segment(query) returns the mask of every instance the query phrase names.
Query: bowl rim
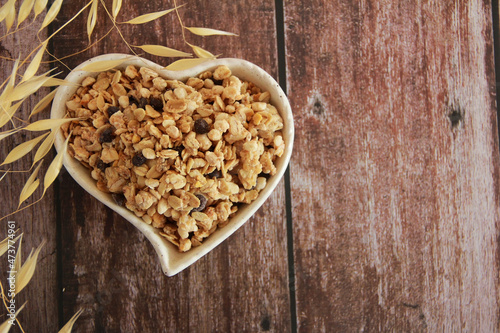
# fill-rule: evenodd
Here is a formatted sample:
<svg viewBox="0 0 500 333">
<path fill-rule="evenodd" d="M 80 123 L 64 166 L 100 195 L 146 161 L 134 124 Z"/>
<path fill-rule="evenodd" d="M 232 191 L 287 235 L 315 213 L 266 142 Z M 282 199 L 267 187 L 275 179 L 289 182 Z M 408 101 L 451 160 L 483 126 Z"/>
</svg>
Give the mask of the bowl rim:
<svg viewBox="0 0 500 333">
<path fill-rule="evenodd" d="M 246 60 L 234 58 L 224 58 L 207 61 L 185 70 L 179 71 L 168 71 L 162 66 L 147 59 L 127 54 L 113 53 L 94 57 L 80 64 L 68 74 L 65 80 L 71 83 L 80 83 L 85 77 L 95 75 L 99 72 L 88 72 L 80 69 L 86 65 L 98 61 L 124 59 L 123 63 L 114 67 L 122 69 L 129 65 L 146 66 L 158 72 L 162 77 L 183 81 L 204 71 L 213 69 L 221 65 L 227 65 L 236 76 L 255 83 L 264 90 L 271 91 L 271 102 L 277 109 L 284 121 L 284 127 L 281 131 L 286 144 L 284 153 L 278 160 L 276 167 L 277 173 L 269 178 L 265 188 L 259 194 L 256 200 L 240 209 L 224 228 L 219 228 L 199 246 L 184 253 L 179 252 L 175 246 L 159 235 L 159 230 L 147 224 L 126 208 L 118 205 L 112 200 L 111 195 L 98 190 L 88 170 L 78 161 L 67 154 L 63 155 L 63 164 L 74 180 L 90 194 L 98 200 L 119 214 L 143 233 L 153 246 L 159 258 L 163 272 L 168 276 L 172 276 L 180 272 L 211 251 L 242 226 L 258 210 L 271 194 L 282 178 L 288 166 L 292 153 L 294 136 L 293 115 L 289 102 L 284 92 L 272 76 L 258 66 Z M 66 113 L 66 103 L 77 90 L 78 85 L 65 85 L 59 87 L 54 97 L 50 118 L 62 118 Z M 55 136 L 55 148 L 59 152 L 65 141 L 62 131 L 58 131 Z M 252 79 L 247 78 L 252 75 Z"/>
</svg>

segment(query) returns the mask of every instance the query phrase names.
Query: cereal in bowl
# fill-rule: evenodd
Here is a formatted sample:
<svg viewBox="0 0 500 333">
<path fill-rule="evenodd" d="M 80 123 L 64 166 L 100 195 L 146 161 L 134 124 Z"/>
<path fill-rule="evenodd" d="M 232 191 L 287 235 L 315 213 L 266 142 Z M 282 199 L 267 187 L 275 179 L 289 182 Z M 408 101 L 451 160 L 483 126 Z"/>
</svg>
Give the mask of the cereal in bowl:
<svg viewBox="0 0 500 333">
<path fill-rule="evenodd" d="M 126 207 L 145 222 L 161 230 L 160 234 L 184 252 L 200 244 L 218 228 L 225 226 L 240 205 L 252 203 L 265 186 L 268 177 L 276 173 L 275 160 L 283 154 L 285 146 L 282 133 L 283 121 L 276 108 L 269 103 L 271 95 L 254 85 L 235 76 L 226 65 L 188 79 L 184 82 L 166 79 L 147 67 L 138 68 L 131 65 L 122 70 L 102 72 L 95 77 L 86 77 L 70 100 L 66 104 L 69 116 L 82 119 L 62 126 L 66 137 L 72 131 L 68 152 L 89 169 L 98 189 L 111 194 L 117 203 Z"/>
</svg>

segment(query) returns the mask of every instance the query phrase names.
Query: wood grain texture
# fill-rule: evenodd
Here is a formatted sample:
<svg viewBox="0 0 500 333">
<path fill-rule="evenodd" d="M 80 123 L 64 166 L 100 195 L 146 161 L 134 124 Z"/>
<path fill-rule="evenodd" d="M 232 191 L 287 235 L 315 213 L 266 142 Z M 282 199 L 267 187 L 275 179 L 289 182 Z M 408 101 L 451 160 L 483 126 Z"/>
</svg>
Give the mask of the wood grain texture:
<svg viewBox="0 0 500 333">
<path fill-rule="evenodd" d="M 441 331 L 494 332 L 500 330 L 499 303 L 500 166 L 491 13 L 491 2 L 483 0 L 422 1 L 385 0 L 283 1 L 284 36 L 277 36 L 276 9 L 272 1 L 216 1 L 189 0 L 180 12 L 185 26 L 202 26 L 236 32 L 239 38 L 187 36 L 188 41 L 220 55 L 248 59 L 278 77 L 277 41 L 284 38 L 286 83 L 295 118 L 296 140 L 290 169 L 292 244 L 287 243 L 284 181 L 250 221 L 220 246 L 186 270 L 171 278 L 163 276 L 155 251 L 142 234 L 79 187 L 64 170 L 42 202 L 12 217 L 24 233 L 23 257 L 44 238 L 48 239 L 33 279 L 18 300 L 29 302 L 21 317 L 26 332 L 56 332 L 80 307 L 85 310 L 75 326 L 75 332 L 253 332 L 257 331 L 342 332 L 359 331 L 432 332 Z M 188 52 L 174 13 L 157 21 L 139 26 L 120 25 L 130 45 L 161 44 Z M 60 58 L 87 47 L 86 12 L 51 42 L 50 50 Z M 130 52 L 117 33 L 113 33 L 81 54 L 62 61 L 70 68 L 95 55 L 112 52 Z M 1 216 L 13 210 L 27 175 L 7 176 L 0 184 L 2 195 Z M 35 44 L 36 29 L 28 28 L 12 39 L 0 40 L 0 56 L 17 57 L 17 52 Z M 173 2 L 156 1 L 124 1 L 120 21 L 125 21 L 141 14 L 173 7 Z M 85 2 L 65 0 L 52 31 L 72 17 Z M 0 160 L 25 137 L 14 135 L 0 142 Z M 101 7 L 93 42 L 112 28 Z M 30 167 L 30 158 L 12 165 L 18 170 Z M 3 79 L 12 69 L 1 61 L 0 74 Z M 25 115 L 37 100 L 35 96 L 21 110 Z M 288 266 L 287 249 L 293 249 L 294 265 Z M 151 60 L 167 65 L 170 61 L 146 55 Z M 0 228 L 0 238 L 6 237 L 7 225 Z M 0 270 L 6 271 L 7 262 L 1 258 Z M 289 290 L 289 268 L 294 289 Z M 66 74 L 65 65 L 55 64 Z"/>
<path fill-rule="evenodd" d="M 289 331 L 290 327 L 287 264 L 284 184 L 280 184 L 269 200 L 246 225 L 220 246 L 189 268 L 172 278 L 163 275 L 154 249 L 135 228 L 84 192 L 68 175 L 63 174 L 59 192 L 66 202 L 61 206 L 63 262 L 62 284 L 65 289 L 62 306 L 64 322 L 81 307 L 85 309 L 76 326 L 80 332 L 123 332 L 240 331 L 255 331 L 270 330 L 278 332 Z M 187 1 L 181 12 L 185 26 L 202 26 L 237 32 L 240 36 L 236 38 L 187 36 L 189 41 L 223 56 L 244 58 L 259 65 L 276 77 L 277 73 L 276 42 L 273 4 L 265 1 L 219 2 Z M 170 15 L 154 23 L 122 28 L 131 45 L 158 44 L 189 51 L 183 43 L 175 15 Z M 60 58 L 86 46 L 80 42 L 85 39 L 85 23 L 81 22 L 72 26 L 54 39 L 54 52 Z M 113 34 L 83 54 L 68 59 L 66 63 L 72 67 L 92 56 L 108 52 L 129 52 L 117 34 Z M 123 12 L 122 21 L 138 15 L 171 7 L 162 1 L 130 2 Z M 65 2 L 58 22 L 63 23 L 75 13 L 77 7 Z M 100 17 L 96 30 L 100 36 L 111 26 Z M 251 19 L 243 8 L 253 8 Z M 145 56 L 166 65 L 168 61 Z"/>
<path fill-rule="evenodd" d="M 50 187 L 45 194 L 43 201 L 38 204 L 0 221 L 0 240 L 8 236 L 8 228 L 7 221 L 15 221 L 16 226 L 23 235 L 22 254 L 23 261 L 27 258 L 32 248 L 38 247 L 43 240 L 47 241 L 39 256 L 39 262 L 32 279 L 28 285 L 15 299 L 17 308 L 27 301 L 26 306 L 19 318 L 26 332 L 55 332 L 59 329 L 58 316 L 58 305 L 59 295 L 57 269 L 57 214 L 55 208 L 55 198 L 54 189 Z M 8 37 L 0 41 L 0 56 L 9 58 L 26 57 L 29 53 L 39 42 L 35 34 L 42 21 L 41 16 L 31 25 L 20 31 L 14 36 Z M 16 210 L 19 202 L 19 195 L 30 173 L 13 173 L 6 176 L 0 183 L 0 189 L 2 201 L 0 208 L 0 216 L 4 216 Z M 10 150 L 19 144 L 42 134 L 21 132 L 2 140 L 0 146 L 0 161 L 4 160 Z M 35 104 L 45 95 L 36 94 L 25 101 L 16 116 L 26 120 Z M 31 167 L 34 153 L 14 163 L 0 167 L 0 169 L 27 170 Z M 0 75 L 2 83 L 11 73 L 13 62 L 1 59 L 0 64 Z M 6 254 L 0 258 L 0 275 L 3 285 L 6 286 L 8 265 Z M 43 176 L 54 155 L 50 152 L 46 157 L 39 174 Z M 29 204 L 41 196 L 42 192 L 40 188 L 24 204 Z M 40 72 L 46 72 L 49 68 L 49 64 L 41 64 Z M 0 37 L 6 33 L 3 22 L 0 27 Z M 34 116 L 35 120 L 48 115 L 48 110 L 38 116 Z M 44 88 L 39 92 L 44 94 L 48 93 L 50 89 Z M 5 321 L 3 315 L 6 311 L 2 310 L 1 322 Z M 41 33 L 39 38 L 47 38 L 45 33 Z M 27 66 L 20 67 L 21 73 Z M 28 20 L 32 21 L 34 17 L 30 16 Z M 7 124 L 4 129 L 11 128 Z"/>
<path fill-rule="evenodd" d="M 499 213 L 499 171 L 491 17 L 491 2 L 478 0 L 462 1 L 337 1 L 285 1 L 285 21 L 288 93 L 296 116 L 296 144 L 291 169 L 298 331 L 495 331 L 499 330 L 498 255 Z"/>
</svg>

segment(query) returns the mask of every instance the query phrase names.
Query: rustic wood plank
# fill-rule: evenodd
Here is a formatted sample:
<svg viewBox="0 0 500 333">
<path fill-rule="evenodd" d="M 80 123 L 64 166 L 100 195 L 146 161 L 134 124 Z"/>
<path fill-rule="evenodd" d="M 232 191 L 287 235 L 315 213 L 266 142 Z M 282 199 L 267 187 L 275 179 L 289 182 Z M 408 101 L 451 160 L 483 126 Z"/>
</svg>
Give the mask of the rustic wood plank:
<svg viewBox="0 0 500 333">
<path fill-rule="evenodd" d="M 47 242 L 40 254 L 36 270 L 30 283 L 15 299 L 18 308 L 27 300 L 26 306 L 19 318 L 26 332 L 54 332 L 58 331 L 59 292 L 57 270 L 57 219 L 55 207 L 56 195 L 53 188 L 49 188 L 45 194 L 43 201 L 0 222 L 0 238 L 4 239 L 7 235 L 8 230 L 7 221 L 14 221 L 20 233 L 24 233 L 22 249 L 23 261 L 27 258 L 32 248 L 37 248 L 44 238 Z M 26 57 L 29 53 L 39 42 L 36 35 L 43 18 L 39 17 L 33 24 L 22 23 L 26 28 L 0 41 L 0 56 L 9 58 Z M 17 173 L 6 176 L 0 184 L 0 189 L 2 193 L 2 203 L 0 207 L 0 216 L 4 216 L 16 210 L 19 200 L 19 195 L 30 173 Z M 0 160 L 3 161 L 9 151 L 17 145 L 41 134 L 24 132 L 10 136 L 0 143 Z M 26 120 L 34 105 L 50 90 L 44 87 L 40 92 L 26 100 L 16 115 Z M 33 154 L 7 166 L 1 166 L 0 169 L 26 170 L 31 167 Z M 2 83 L 11 73 L 13 62 L 1 58 L 0 63 L 0 75 Z M 6 254 L 0 258 L 0 265 L 2 282 L 5 287 L 8 267 L 8 258 Z M 39 173 L 43 176 L 54 154 L 49 152 Z M 39 188 L 26 203 L 31 203 L 41 196 L 42 192 Z M 6 33 L 5 26 L 2 22 L 0 26 L 0 37 Z M 43 64 L 40 68 L 40 73 L 46 71 L 50 68 L 48 64 Z M 48 116 L 47 110 L 38 117 L 34 116 L 34 120 Z M 43 31 L 39 36 L 41 38 L 48 37 Z M 5 311 L 0 311 L 3 323 Z M 30 16 L 27 20 L 32 21 L 34 17 Z M 2 130 L 9 128 L 9 123 Z M 23 66 L 22 71 L 27 67 Z"/>
<path fill-rule="evenodd" d="M 270 199 L 248 223 L 228 240 L 191 267 L 170 279 L 162 274 L 154 249 L 136 229 L 84 192 L 66 173 L 60 185 L 61 197 L 69 199 L 60 207 L 63 224 L 63 266 L 62 281 L 65 292 L 63 296 L 64 320 L 68 319 L 80 307 L 86 309 L 77 323 L 78 331 L 251 331 L 270 330 L 280 332 L 289 331 L 290 323 L 287 270 L 286 231 L 283 182 Z M 218 2 L 188 1 L 181 13 L 185 26 L 205 26 L 240 33 L 238 38 L 219 37 L 195 38 L 188 35 L 189 41 L 206 48 L 216 54 L 247 59 L 261 66 L 276 77 L 277 67 L 273 4 L 265 1 Z M 131 44 L 165 44 L 170 47 L 189 51 L 182 43 L 175 16 L 169 15 L 158 22 L 122 29 Z M 73 25 L 55 39 L 55 53 L 59 58 L 85 46 L 84 21 Z M 89 57 L 108 52 L 129 52 L 114 32 L 110 37 L 81 55 L 69 59 L 65 62 L 72 67 Z M 163 0 L 137 3 L 124 1 L 123 20 L 148 12 L 166 9 Z M 63 5 L 59 22 L 65 22 L 77 9 L 69 5 Z M 101 35 L 111 25 L 100 21 L 97 30 Z M 252 8 L 252 17 L 248 18 L 246 8 Z"/>
<path fill-rule="evenodd" d="M 306 6 L 300 1 L 285 1 L 285 16 L 288 92 L 296 117 L 296 144 L 291 169 L 298 326 L 298 331 L 495 331 L 499 329 L 498 254 L 499 212 L 499 163 L 490 1 L 339 1 L 312 1 Z"/>
</svg>

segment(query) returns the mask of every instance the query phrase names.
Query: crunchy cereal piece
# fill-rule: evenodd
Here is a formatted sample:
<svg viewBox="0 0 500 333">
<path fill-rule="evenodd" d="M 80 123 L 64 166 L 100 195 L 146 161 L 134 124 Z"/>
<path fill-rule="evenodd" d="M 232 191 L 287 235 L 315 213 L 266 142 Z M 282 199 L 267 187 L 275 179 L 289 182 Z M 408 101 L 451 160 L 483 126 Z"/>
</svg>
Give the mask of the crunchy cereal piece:
<svg viewBox="0 0 500 333">
<path fill-rule="evenodd" d="M 121 111 L 117 111 L 119 112 L 114 113 L 109 119 L 110 124 L 118 130 L 119 129 L 126 130 L 126 126 L 124 116 L 122 112 Z"/>
<path fill-rule="evenodd" d="M 158 213 L 154 213 L 152 217 L 152 225 L 153 227 L 161 229 L 162 228 L 166 225 L 167 220 L 166 216 L 163 215 Z"/>
<path fill-rule="evenodd" d="M 102 161 L 107 164 L 111 163 L 119 159 L 119 155 L 115 148 L 112 148 L 106 147 L 102 149 L 101 158 Z"/>
<path fill-rule="evenodd" d="M 252 103 L 252 110 L 254 110 L 256 112 L 262 111 L 266 110 L 267 106 L 267 103 L 261 102 L 256 102 Z"/>
<path fill-rule="evenodd" d="M 96 81 L 96 79 L 92 77 L 87 77 L 82 81 L 81 85 L 84 87 L 87 87 L 93 85 Z"/>
<path fill-rule="evenodd" d="M 178 237 L 172 234 L 164 233 L 165 232 L 160 232 L 161 237 L 162 236 L 170 242 L 176 246 L 179 247 L 179 241 Z"/>
<path fill-rule="evenodd" d="M 201 227 L 206 230 L 210 230 L 212 226 L 213 220 L 206 214 L 202 212 L 194 212 L 191 214 L 194 219 L 195 219 L 197 224 Z"/>
<path fill-rule="evenodd" d="M 192 87 L 197 90 L 201 89 L 204 85 L 204 81 L 202 79 L 198 78 L 189 78 L 186 83 L 187 85 Z"/>
<path fill-rule="evenodd" d="M 158 91 L 162 91 L 166 89 L 167 88 L 167 84 L 166 80 L 160 77 L 157 77 L 153 79 L 153 84 L 154 88 L 158 90 Z"/>
<path fill-rule="evenodd" d="M 258 191 L 260 191 L 264 189 L 267 183 L 267 179 L 264 177 L 258 177 L 257 180 L 255 188 Z"/>
<path fill-rule="evenodd" d="M 142 108 L 136 108 L 133 112 L 135 119 L 140 122 L 143 121 L 146 115 L 146 111 Z"/>
<path fill-rule="evenodd" d="M 172 189 L 179 189 L 183 188 L 186 184 L 186 178 L 180 174 L 174 172 L 170 172 L 172 173 L 167 174 L 165 178 L 166 183 L 171 185 Z"/>
<path fill-rule="evenodd" d="M 283 139 L 281 135 L 277 135 L 274 137 L 273 144 L 275 150 L 273 154 L 279 157 L 282 156 L 283 152 L 284 152 L 285 146 Z"/>
<path fill-rule="evenodd" d="M 152 189 L 154 189 L 158 187 L 159 185 L 159 180 L 154 178 L 150 178 L 152 179 L 146 179 L 145 181 L 145 185 Z"/>
<path fill-rule="evenodd" d="M 196 134 L 193 130 L 193 132 L 190 132 L 185 138 L 184 142 L 184 146 L 189 148 L 196 149 L 197 149 L 201 146 L 196 138 Z"/>
<path fill-rule="evenodd" d="M 231 71 L 227 66 L 223 65 L 216 68 L 216 69 L 213 73 L 213 78 L 216 80 L 223 80 L 230 77 L 231 75 Z"/>
<path fill-rule="evenodd" d="M 66 107 L 71 111 L 77 111 L 81 106 L 80 100 L 79 98 L 75 98 L 71 100 L 66 102 Z"/>
<path fill-rule="evenodd" d="M 168 209 L 169 208 L 167 200 L 165 198 L 161 198 L 158 203 L 157 208 L 157 212 L 160 214 L 164 214 Z"/>
<path fill-rule="evenodd" d="M 216 206 L 215 211 L 219 220 L 222 221 L 226 221 L 231 213 L 231 206 L 232 206 L 231 202 L 227 201 L 222 201 Z"/>
<path fill-rule="evenodd" d="M 192 244 L 190 240 L 186 238 L 187 239 L 180 239 L 179 242 L 179 249 L 181 252 L 185 252 L 191 249 Z"/>
<path fill-rule="evenodd" d="M 146 110 L 145 108 L 146 115 L 152 118 L 157 118 L 161 116 L 161 114 L 157 111 L 150 105 L 146 105 Z"/>
<path fill-rule="evenodd" d="M 187 105 L 186 101 L 182 100 L 168 100 L 165 106 L 165 110 L 168 112 L 173 113 L 180 113 L 186 110 L 187 109 Z"/>
<path fill-rule="evenodd" d="M 151 160 L 156 158 L 156 154 L 154 150 L 151 148 L 146 148 L 142 150 L 142 153 L 145 158 Z"/>
<path fill-rule="evenodd" d="M 256 185 L 257 176 L 262 172 L 262 166 L 259 160 L 264 151 L 264 147 L 261 141 L 258 141 L 254 140 L 243 143 L 243 148 L 240 154 L 242 167 L 238 173 L 238 177 L 245 189 L 250 189 Z"/>
<path fill-rule="evenodd" d="M 110 86 L 110 82 L 109 78 L 105 77 L 99 79 L 93 84 L 92 88 L 97 92 L 106 90 Z"/>
<path fill-rule="evenodd" d="M 152 205 L 158 201 L 153 195 L 148 192 L 144 191 L 140 191 L 135 197 L 135 202 L 138 207 L 143 210 L 145 210 L 149 209 Z"/>
<path fill-rule="evenodd" d="M 182 213 L 179 218 L 179 220 L 177 224 L 178 226 L 178 230 L 177 230 L 181 238 L 181 239 L 185 239 L 189 237 L 189 233 L 197 231 L 198 229 L 196 222 L 196 221 L 193 217 L 189 216 L 187 212 L 182 212 Z"/>
<path fill-rule="evenodd" d="M 276 168 L 273 163 L 272 160 L 272 155 L 268 152 L 267 151 L 263 153 L 260 159 L 260 162 L 262 166 L 262 172 L 266 173 L 267 174 L 274 175 L 276 172 Z"/>
<path fill-rule="evenodd" d="M 131 65 L 130 65 L 126 67 L 124 74 L 131 79 L 135 79 L 138 75 L 138 72 L 135 66 Z"/>
<path fill-rule="evenodd" d="M 144 81 L 147 82 L 152 80 L 157 77 L 158 77 L 158 73 L 151 69 L 146 67 L 141 67 L 139 71 Z"/>
</svg>

